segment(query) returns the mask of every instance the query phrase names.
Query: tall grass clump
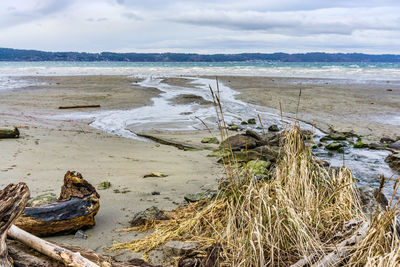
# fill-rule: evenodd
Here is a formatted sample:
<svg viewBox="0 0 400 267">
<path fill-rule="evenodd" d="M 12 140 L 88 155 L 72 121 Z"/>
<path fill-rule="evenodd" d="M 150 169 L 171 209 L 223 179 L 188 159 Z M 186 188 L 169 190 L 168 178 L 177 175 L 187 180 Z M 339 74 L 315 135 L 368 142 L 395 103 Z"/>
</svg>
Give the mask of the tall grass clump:
<svg viewBox="0 0 400 267">
<path fill-rule="evenodd" d="M 399 210 L 398 202 L 382 212 L 377 212 L 375 218 L 370 224 L 361 209 L 358 192 L 351 171 L 345 167 L 335 170 L 322 167 L 314 157 L 305 142 L 299 127 L 296 123 L 283 131 L 282 135 L 281 154 L 267 178 L 260 179 L 240 167 L 228 145 L 225 151 L 229 157 L 224 157 L 225 178 L 217 197 L 189 205 L 171 212 L 169 220 L 153 222 L 140 228 L 128 229 L 145 231 L 151 229 L 151 233 L 141 239 L 114 245 L 114 249 L 128 248 L 136 252 L 142 252 L 147 257 L 148 252 L 170 240 L 193 241 L 199 244 L 197 257 L 206 259 L 210 255 L 207 249 L 211 246 L 217 248 L 218 266 L 289 266 L 305 266 L 312 264 L 327 266 L 336 264 L 393 266 L 392 263 L 399 263 L 400 248 L 394 222 Z M 222 140 L 228 136 L 218 93 L 211 92 L 215 100 Z"/>
</svg>

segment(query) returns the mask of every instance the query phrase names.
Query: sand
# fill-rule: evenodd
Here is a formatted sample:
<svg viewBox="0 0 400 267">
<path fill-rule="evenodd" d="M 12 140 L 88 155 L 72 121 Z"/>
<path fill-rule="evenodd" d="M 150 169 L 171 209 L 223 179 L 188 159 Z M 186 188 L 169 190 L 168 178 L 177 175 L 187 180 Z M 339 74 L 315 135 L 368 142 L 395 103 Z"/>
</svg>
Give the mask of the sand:
<svg viewBox="0 0 400 267">
<path fill-rule="evenodd" d="M 319 128 L 328 132 L 330 127 L 339 131 L 352 131 L 358 135 L 362 135 L 365 140 L 370 142 L 377 141 L 382 137 L 400 138 L 400 83 L 391 81 L 382 81 L 378 82 L 370 81 L 353 81 L 326 79 L 292 78 L 270 77 L 226 77 L 218 77 L 221 82 L 240 92 L 239 98 L 247 102 L 274 108 L 276 114 L 280 114 L 280 102 L 285 116 L 295 117 L 297 112 L 297 118 L 314 124 Z M 298 114 L 297 109 L 300 89 L 302 90 Z"/>
<path fill-rule="evenodd" d="M 182 202 L 185 194 L 216 188 L 216 179 L 222 175 L 221 166 L 216 163 L 216 159 L 206 157 L 210 150 L 196 151 L 185 151 L 169 146 L 123 138 L 107 134 L 88 126 L 86 122 L 52 120 L 41 116 L 57 115 L 72 111 L 56 109 L 60 105 L 99 103 L 102 110 L 135 107 L 150 103 L 150 99 L 158 94 L 157 90 L 147 90 L 131 84 L 132 78 L 105 76 L 98 77 L 61 77 L 39 78 L 51 82 L 50 86 L 28 88 L 1 93 L 0 102 L 1 127 L 17 125 L 21 130 L 21 139 L 0 139 L 0 188 L 5 187 L 9 183 L 26 182 L 31 191 L 31 196 L 52 192 L 58 195 L 63 181 L 63 176 L 68 169 L 78 171 L 91 183 L 96 186 L 103 181 L 111 181 L 112 188 L 99 191 L 101 197 L 100 210 L 96 217 L 96 226 L 86 231 L 88 239 L 74 239 L 73 235 L 51 237 L 46 239 L 87 247 L 101 253 L 115 254 L 107 249 L 116 241 L 127 241 L 135 238 L 135 233 L 118 233 L 114 231 L 128 226 L 129 221 L 135 213 L 154 205 L 162 209 L 174 209 Z M 208 132 L 198 132 L 184 138 L 200 144 L 201 136 L 209 136 Z M 149 172 L 162 172 L 169 176 L 164 178 L 142 178 Z M 137 255 L 127 252 L 117 258 L 128 259 Z M 114 189 L 124 190 L 129 192 L 115 194 Z M 161 195 L 152 195 L 153 190 Z"/>
</svg>

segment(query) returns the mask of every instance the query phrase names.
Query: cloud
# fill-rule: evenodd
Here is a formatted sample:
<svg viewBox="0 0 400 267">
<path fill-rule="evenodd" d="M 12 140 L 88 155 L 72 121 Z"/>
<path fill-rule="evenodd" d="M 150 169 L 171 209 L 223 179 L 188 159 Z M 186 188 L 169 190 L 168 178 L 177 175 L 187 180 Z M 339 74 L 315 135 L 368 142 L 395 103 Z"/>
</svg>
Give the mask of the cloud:
<svg viewBox="0 0 400 267">
<path fill-rule="evenodd" d="M 400 31 L 400 18 L 396 15 L 400 13 L 400 7 L 396 11 L 391 8 L 383 8 L 361 9 L 351 8 L 347 9 L 341 8 L 331 8 L 329 9 L 321 9 L 310 11 L 269 12 L 245 11 L 198 10 L 175 15 L 171 19 L 171 21 L 199 26 L 204 26 L 236 30 L 253 31 L 262 31 L 266 32 L 293 35 L 324 34 L 336 34 L 351 35 L 354 31 L 371 29 L 376 30 L 385 30 Z"/>
</svg>

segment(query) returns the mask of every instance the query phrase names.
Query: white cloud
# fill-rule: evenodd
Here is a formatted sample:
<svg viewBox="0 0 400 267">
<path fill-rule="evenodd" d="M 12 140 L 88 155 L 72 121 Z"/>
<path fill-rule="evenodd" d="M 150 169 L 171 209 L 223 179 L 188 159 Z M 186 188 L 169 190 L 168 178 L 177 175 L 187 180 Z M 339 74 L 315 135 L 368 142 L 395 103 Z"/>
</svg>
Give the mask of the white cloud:
<svg viewBox="0 0 400 267">
<path fill-rule="evenodd" d="M 345 0 L 330 1 L 314 0 L 305 1 L 295 0 L 253 0 L 247 1 L 229 0 L 148 0 L 144 1 L 124 0 L 89 0 L 85 1 L 69 0 L 1 0 L 0 5 L 0 47 L 24 48 L 57 51 L 159 51 L 216 53 L 253 52 L 274 52 L 278 51 L 291 52 L 321 51 L 340 52 L 399 53 L 400 39 L 400 6 L 397 0 Z"/>
</svg>

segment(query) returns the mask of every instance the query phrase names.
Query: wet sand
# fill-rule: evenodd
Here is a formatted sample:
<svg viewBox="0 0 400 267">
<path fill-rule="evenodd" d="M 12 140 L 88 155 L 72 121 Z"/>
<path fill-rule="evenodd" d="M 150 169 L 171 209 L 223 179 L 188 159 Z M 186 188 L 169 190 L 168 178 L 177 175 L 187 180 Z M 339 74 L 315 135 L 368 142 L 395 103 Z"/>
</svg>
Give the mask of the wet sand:
<svg viewBox="0 0 400 267">
<path fill-rule="evenodd" d="M 225 76 L 218 79 L 240 93 L 239 98 L 250 103 L 266 106 L 275 109 L 276 114 L 280 114 L 280 102 L 285 116 L 293 117 L 297 115 L 299 119 L 315 124 L 319 128 L 328 132 L 330 127 L 338 131 L 350 131 L 363 136 L 366 141 L 378 141 L 382 137 L 400 138 L 400 83 L 396 83 L 383 81 L 379 82 L 350 82 L 345 80 L 271 77 L 233 77 Z M 297 113 L 297 109 L 300 89 L 302 93 Z"/>
</svg>

